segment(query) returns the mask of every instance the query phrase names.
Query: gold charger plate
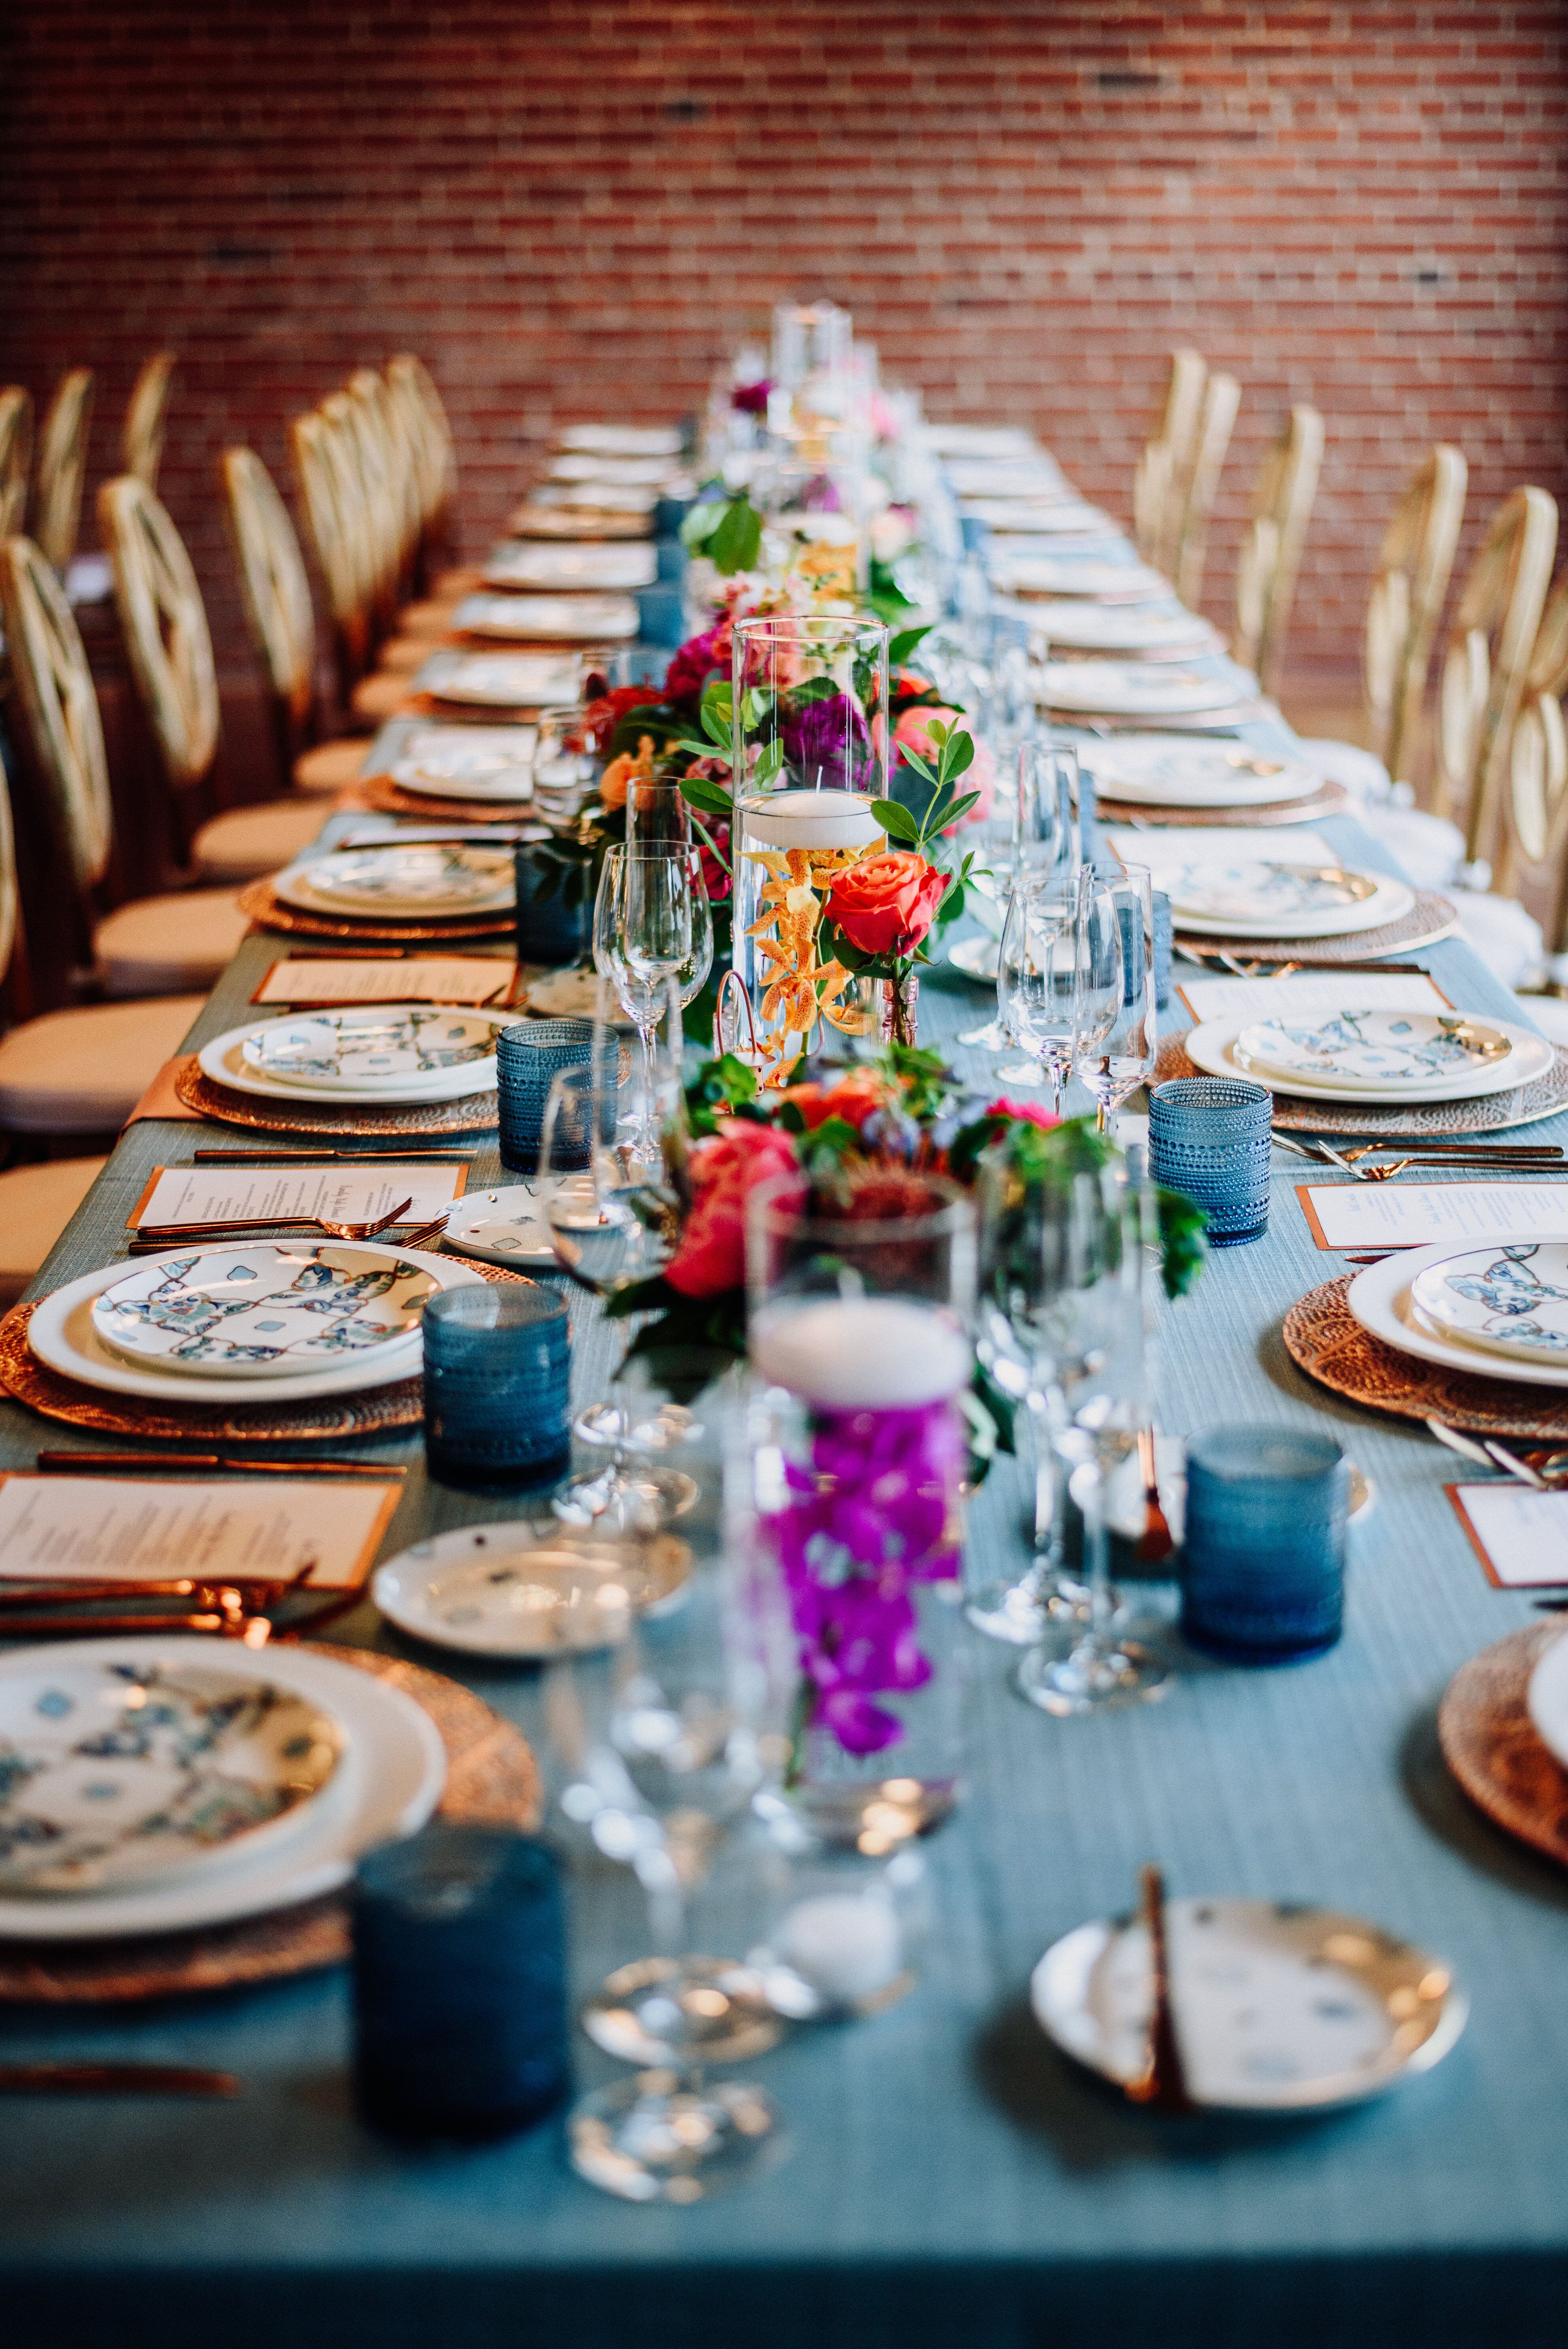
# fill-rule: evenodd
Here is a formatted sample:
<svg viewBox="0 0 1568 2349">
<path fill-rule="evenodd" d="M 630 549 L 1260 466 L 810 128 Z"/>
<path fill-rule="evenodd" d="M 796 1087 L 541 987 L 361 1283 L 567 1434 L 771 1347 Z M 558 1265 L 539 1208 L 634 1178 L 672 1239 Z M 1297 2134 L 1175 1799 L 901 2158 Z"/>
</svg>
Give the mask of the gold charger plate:
<svg viewBox="0 0 1568 2349">
<path fill-rule="evenodd" d="M 362 942 L 423 943 L 511 935 L 516 921 L 510 910 L 485 917 L 450 918 L 437 922 L 371 917 L 345 921 L 285 905 L 275 895 L 270 877 L 253 882 L 238 894 L 237 904 L 253 923 L 267 930 Z M 443 806 L 443 816 L 453 814 L 449 802 Z"/>
<path fill-rule="evenodd" d="M 274 1979 L 343 1962 L 352 1952 L 346 1892 L 337 1891 L 291 1909 L 193 1930 L 81 1944 L 0 1943 L 0 2002 L 72 2003 L 128 2001 L 207 1991 Z M 535 1829 L 542 1814 L 542 1781 L 532 1752 L 521 1733 L 473 1693 L 442 1674 L 398 1657 L 315 1642 L 301 1642 L 310 1651 L 360 1668 L 414 1699 L 435 1722 L 448 1751 L 448 1778 L 436 1816 L 453 1822 Z"/>
<path fill-rule="evenodd" d="M 1403 1108 L 1313 1099 L 1275 1088 L 1272 1123 L 1283 1131 L 1349 1138 L 1418 1140 L 1496 1132 L 1540 1122 L 1568 1109 L 1568 1047 L 1557 1047 L 1553 1068 L 1533 1082 L 1506 1092 L 1461 1101 L 1406 1104 Z M 1189 1058 L 1180 1037 L 1162 1040 L 1153 1082 L 1206 1076 Z"/>
<path fill-rule="evenodd" d="M 366 1103 L 339 1112 L 325 1104 L 303 1101 L 297 1106 L 237 1092 L 210 1080 L 192 1055 L 177 1070 L 174 1090 L 184 1105 L 200 1115 L 225 1124 L 295 1136 L 410 1137 L 471 1134 L 495 1131 L 498 1120 L 498 1095 L 494 1090 L 452 1101 L 399 1105 Z"/>
<path fill-rule="evenodd" d="M 1229 808 L 1153 806 L 1142 802 L 1119 801 L 1109 792 L 1097 793 L 1097 811 L 1100 821 L 1136 830 L 1171 825 L 1187 828 L 1219 826 L 1229 828 L 1284 826 L 1337 814 L 1349 803 L 1350 796 L 1341 784 L 1329 783 L 1295 800 L 1270 805 Z"/>
<path fill-rule="evenodd" d="M 1364 1407 L 1421 1422 L 1433 1418 L 1472 1433 L 1556 1444 L 1568 1440 L 1568 1388 L 1557 1391 L 1463 1371 L 1404 1353 L 1368 1333 L 1351 1313 L 1345 1299 L 1355 1275 L 1347 1273 L 1310 1290 L 1284 1315 L 1282 1340 L 1294 1362 L 1315 1382 Z"/>
<path fill-rule="evenodd" d="M 1562 1624 L 1549 1621 L 1517 1630 L 1472 1657 L 1454 1676 L 1443 1696 L 1438 1714 L 1439 1743 L 1449 1770 L 1470 1800 L 1495 1823 L 1559 1863 L 1568 1866 L 1568 1775 L 1546 1748 L 1530 1719 L 1526 1696 L 1531 1675 L 1543 1654 L 1565 1631 Z"/>
<path fill-rule="evenodd" d="M 1432 891 L 1417 891 L 1415 903 L 1404 916 L 1371 928 L 1329 937 L 1294 938 L 1287 936 L 1218 936 L 1206 933 L 1192 936 L 1191 943 L 1208 954 L 1228 953 L 1239 959 L 1290 960 L 1331 968 L 1345 962 L 1358 963 L 1399 951 L 1416 951 L 1452 936 L 1459 927 L 1458 910 L 1449 900 Z M 1187 942 L 1179 922 L 1174 932 L 1179 942 Z"/>
</svg>

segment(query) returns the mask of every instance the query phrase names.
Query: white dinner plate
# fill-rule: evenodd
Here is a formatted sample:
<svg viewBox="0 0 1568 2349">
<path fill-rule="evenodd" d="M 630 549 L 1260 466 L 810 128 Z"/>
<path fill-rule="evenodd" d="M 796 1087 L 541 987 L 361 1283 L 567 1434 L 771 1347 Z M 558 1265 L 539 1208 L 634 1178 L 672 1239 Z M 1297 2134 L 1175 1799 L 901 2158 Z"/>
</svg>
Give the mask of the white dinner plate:
<svg viewBox="0 0 1568 2349">
<path fill-rule="evenodd" d="M 936 456 L 947 458 L 981 457 L 1031 457 L 1039 453 L 1039 445 L 1026 428 L 954 423 L 926 423 L 919 429 L 925 446 Z"/>
<path fill-rule="evenodd" d="M 0 1677 L 0 1892 L 24 1898 L 66 1898 L 179 1880 L 222 1864 L 241 1849 L 251 1862 L 303 1826 L 306 1811 L 338 1769 L 347 1741 L 329 1712 L 273 1682 L 259 1655 L 214 1644 L 203 1664 L 85 1661 L 77 1651 L 54 1650 Z"/>
<path fill-rule="evenodd" d="M 580 659 L 545 653 L 463 652 L 441 648 L 431 655 L 411 682 L 412 688 L 455 706 L 532 709 L 576 702 L 583 677 Z"/>
<path fill-rule="evenodd" d="M 250 1031 L 240 1050 L 245 1065 L 263 1076 L 290 1085 L 303 1083 L 355 1095 L 367 1089 L 382 1093 L 389 1085 L 487 1064 L 493 1082 L 496 1050 L 494 1019 L 485 1014 L 428 1003 L 330 1009 L 268 1021 Z"/>
<path fill-rule="evenodd" d="M 603 485 L 661 487 L 679 467 L 667 453 L 618 453 L 602 450 L 562 450 L 552 459 L 549 478 L 554 481 L 599 486 Z"/>
<path fill-rule="evenodd" d="M 1081 505 L 1084 502 L 1069 487 L 1055 461 L 1037 453 L 1026 457 L 950 460 L 946 467 L 949 487 L 960 498 L 989 498 L 1038 500 L 1043 502 Z"/>
<path fill-rule="evenodd" d="M 965 518 L 979 522 L 989 530 L 1001 534 L 1025 534 L 1042 537 L 1115 540 L 1119 533 L 1112 517 L 1082 501 L 998 498 L 963 500 L 961 508 Z"/>
<path fill-rule="evenodd" d="M 336 851 L 277 874 L 273 884 L 274 894 L 285 904 L 346 916 L 430 919 L 466 918 L 511 909 L 516 904 L 512 850 L 468 842 L 448 843 L 415 841 Z"/>
<path fill-rule="evenodd" d="M 1190 736 L 1152 733 L 1078 743 L 1079 763 L 1092 775 L 1099 793 L 1118 801 L 1161 806 L 1216 808 L 1281 804 L 1316 794 L 1323 780 L 1305 765 L 1241 743 L 1196 740 Z M 1049 617 L 1042 622 L 1049 640 Z"/>
<path fill-rule="evenodd" d="M 635 637 L 639 626 L 638 605 L 630 596 L 593 594 L 563 595 L 491 593 L 471 595 L 458 605 L 453 615 L 453 627 L 465 634 L 513 641 L 543 640 L 584 644 Z"/>
<path fill-rule="evenodd" d="M 1251 1065 L 1264 1068 L 1286 1081 L 1297 1077 L 1348 1085 L 1366 1092 L 1397 1093 L 1457 1073 L 1464 1077 L 1498 1065 L 1514 1046 L 1500 1026 L 1456 1013 L 1368 1011 L 1348 1009 L 1332 1015 L 1258 1021 L 1240 1031 L 1236 1050 Z"/>
<path fill-rule="evenodd" d="M 528 802 L 532 792 L 532 762 L 537 730 L 530 725 L 489 728 L 461 725 L 417 727 L 407 736 L 389 771 L 395 784 L 429 795 L 457 799 L 492 799 L 510 804 Z"/>
<path fill-rule="evenodd" d="M 1353 2105 L 1385 2092 L 1405 2076 L 1429 2070 L 1450 2050 L 1465 2026 L 1469 2003 L 1442 1962 L 1357 1917 L 1315 1905 L 1222 1898 L 1171 1899 L 1166 1909 L 1169 1981 L 1182 2066 L 1190 2097 L 1201 2107 L 1262 2115 L 1298 2113 Z M 1127 1918 L 1082 1925 L 1049 1948 L 1031 1977 L 1031 2003 L 1041 2027 L 1063 2052 L 1121 2086 L 1146 2068 L 1153 1996 L 1148 1933 L 1141 1922 Z"/>
<path fill-rule="evenodd" d="M 559 545 L 521 542 L 504 543 L 492 552 L 482 573 L 486 585 L 495 589 L 540 593 L 595 591 L 624 594 L 656 584 L 658 561 L 656 550 L 645 541 L 621 544 Z"/>
<path fill-rule="evenodd" d="M 1411 1303 L 1431 1326 L 1465 1344 L 1506 1360 L 1568 1362 L 1568 1244 L 1533 1238 L 1460 1250 L 1418 1273 L 1411 1284 Z"/>
<path fill-rule="evenodd" d="M 315 1086 L 300 1080 L 282 1081 L 246 1064 L 244 1044 L 256 1034 L 258 1023 L 253 1021 L 243 1028 L 224 1033 L 202 1047 L 197 1056 L 199 1068 L 214 1082 L 232 1090 L 280 1103 L 324 1102 L 341 1109 L 346 1105 L 391 1107 L 421 1105 L 462 1099 L 491 1090 L 496 1084 L 495 1068 L 485 1061 L 388 1082 L 386 1088 L 365 1086 L 349 1094 L 340 1087 Z M 516 1014 L 495 1015 L 496 1024 L 505 1024 Z"/>
<path fill-rule="evenodd" d="M 690 1547 L 668 1536 L 628 1546 L 582 1538 L 557 1525 L 534 1526 L 518 1519 L 456 1529 L 414 1545 L 378 1568 L 370 1585 L 374 1604 L 399 1629 L 421 1640 L 465 1653 L 526 1661 L 612 1647 L 624 1641 L 647 1600 L 669 1596 L 675 1581 L 690 1571 Z"/>
<path fill-rule="evenodd" d="M 1101 715 L 1158 718 L 1215 713 L 1234 708 L 1245 700 L 1245 690 L 1225 678 L 1209 678 L 1166 665 L 1106 661 L 1047 661 L 1038 674 L 1038 697 L 1051 708 Z"/>
<path fill-rule="evenodd" d="M 608 514 L 601 511 L 542 504 L 531 499 L 516 507 L 506 524 L 512 540 L 529 543 L 600 543 L 645 541 L 653 535 L 652 508 L 645 512 Z"/>
<path fill-rule="evenodd" d="M 491 1191 L 464 1194 L 449 1211 L 442 1235 L 443 1244 L 465 1255 L 507 1267 L 552 1265 L 557 1262 L 543 1206 L 552 1178 L 539 1177 L 532 1184 L 520 1183 Z"/>
<path fill-rule="evenodd" d="M 652 516 L 660 492 L 651 485 L 610 481 L 601 477 L 580 481 L 552 480 L 540 483 L 532 492 L 532 502 L 540 507 Z"/>
<path fill-rule="evenodd" d="M 335 1362 L 366 1363 L 394 1350 L 402 1357 L 437 1285 L 428 1273 L 370 1242 L 234 1240 L 192 1242 L 183 1252 L 130 1264 L 89 1308 L 94 1332 L 111 1355 L 201 1381 L 306 1377 Z"/>
<path fill-rule="evenodd" d="M 1171 895 L 1174 926 L 1179 933 L 1288 939 L 1350 935 L 1403 918 L 1414 906 L 1414 892 L 1404 883 L 1340 866 L 1261 858 L 1195 862 L 1159 874 L 1158 885 Z"/>
<path fill-rule="evenodd" d="M 668 458 L 680 455 L 683 446 L 682 433 L 676 426 L 638 427 L 590 421 L 567 424 L 557 429 L 556 439 L 559 448 L 603 455 Z"/>
<path fill-rule="evenodd" d="M 1527 1705 L 1538 1735 L 1560 1764 L 1568 1771 L 1568 1636 L 1554 1642 L 1536 1663 L 1528 1684 Z"/>
<path fill-rule="evenodd" d="M 948 960 L 965 976 L 979 983 L 995 986 L 998 974 L 999 940 L 992 936 L 961 940 L 948 948 Z"/>
<path fill-rule="evenodd" d="M 1047 603 L 1009 603 L 1004 596 L 997 600 L 1002 612 L 1023 619 L 1045 637 L 1051 652 L 1088 652 L 1191 657 L 1216 649 L 1219 639 L 1206 622 L 1187 614 L 1154 611 L 1133 605 L 1117 605 L 1074 597 L 1058 597 Z"/>
<path fill-rule="evenodd" d="M 1421 1314 L 1410 1291 L 1421 1273 L 1458 1253 L 1449 1240 L 1423 1249 L 1406 1249 L 1362 1270 L 1351 1283 L 1345 1300 L 1355 1319 L 1372 1335 L 1400 1352 L 1474 1376 L 1495 1375 L 1507 1383 L 1562 1389 L 1568 1386 L 1568 1361 L 1547 1361 L 1486 1356 L 1475 1345 L 1447 1336 Z M 1500 1236 L 1494 1248 L 1511 1239 L 1526 1241 L 1541 1237 L 1568 1238 L 1568 1230 L 1562 1234 L 1515 1233 Z"/>
<path fill-rule="evenodd" d="M 79 1899 L 0 1898 L 0 1940 L 82 1940 L 193 1929 L 315 1899 L 349 1879 L 358 1857 L 382 1841 L 415 1833 L 435 1809 L 445 1784 L 448 1756 L 435 1723 L 410 1697 L 364 1671 L 297 1646 L 271 1646 L 256 1659 L 258 1676 L 317 1705 L 341 1726 L 347 1748 L 325 1795 L 309 1805 L 298 1833 L 253 1855 L 244 1846 L 191 1877 L 132 1891 L 107 1891 Z M 0 1675 L 36 1673 L 42 1662 L 67 1656 L 73 1664 L 143 1667 L 157 1659 L 175 1667 L 212 1668 L 221 1653 L 207 1637 L 139 1635 L 24 1651 L 0 1659 Z"/>
<path fill-rule="evenodd" d="M 1039 616 L 1041 626 L 1049 636 L 1051 598 L 1095 598 L 1112 604 L 1142 604 L 1166 597 L 1171 592 L 1169 583 L 1153 568 L 1135 562 L 1118 563 L 1097 556 L 1082 556 L 1068 552 L 1042 554 L 1022 553 L 1012 542 L 993 559 L 993 583 L 1000 591 L 1047 599 Z"/>
<path fill-rule="evenodd" d="M 549 971 L 526 983 L 525 999 L 528 1010 L 538 1017 L 556 1019 L 594 1019 L 597 1012 L 599 980 L 594 969 L 573 966 Z M 627 1024 L 616 1001 L 614 1024 L 621 1028 Z"/>
<path fill-rule="evenodd" d="M 248 1406 L 271 1402 L 293 1403 L 325 1395 L 364 1391 L 418 1375 L 423 1357 L 418 1329 L 398 1342 L 305 1374 L 204 1378 L 198 1388 L 187 1372 L 135 1366 L 106 1347 L 94 1330 L 91 1306 L 102 1290 L 124 1277 L 129 1268 L 123 1260 L 86 1274 L 42 1299 L 33 1312 L 26 1335 L 31 1350 L 45 1365 L 78 1384 L 150 1401 L 205 1407 L 225 1402 Z M 471 1285 L 483 1277 L 457 1258 L 366 1242 L 364 1247 L 430 1272 L 440 1289 Z M 190 1257 L 190 1246 L 137 1259 L 139 1269 Z"/>
<path fill-rule="evenodd" d="M 1232 1019 L 1207 1021 L 1189 1031 L 1182 1040 L 1189 1059 L 1206 1073 L 1238 1078 L 1302 1099 L 1346 1102 L 1366 1106 L 1383 1096 L 1369 1093 L 1366 1087 L 1293 1075 L 1287 1080 L 1242 1056 L 1236 1047 L 1243 1028 L 1251 1024 Z M 1402 1087 L 1387 1097 L 1401 1105 L 1442 1102 L 1486 1097 L 1535 1081 L 1552 1067 L 1555 1053 L 1550 1042 L 1520 1025 L 1491 1021 L 1517 1048 L 1510 1058 L 1470 1077 L 1440 1079 L 1427 1087 Z"/>
</svg>

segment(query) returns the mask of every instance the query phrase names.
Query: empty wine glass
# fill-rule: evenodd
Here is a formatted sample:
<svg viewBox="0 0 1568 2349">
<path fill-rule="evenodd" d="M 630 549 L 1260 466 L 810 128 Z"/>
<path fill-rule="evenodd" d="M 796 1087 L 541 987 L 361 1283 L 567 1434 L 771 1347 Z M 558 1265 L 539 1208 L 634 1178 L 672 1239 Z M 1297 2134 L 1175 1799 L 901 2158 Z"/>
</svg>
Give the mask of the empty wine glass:
<svg viewBox="0 0 1568 2349">
<path fill-rule="evenodd" d="M 1153 959 L 1152 881 L 1149 868 L 1131 865 L 1111 880 L 1094 882 L 1088 894 L 1080 957 L 1076 1072 L 1096 1095 L 1099 1130 L 1106 1131 L 1111 1112 L 1154 1073 L 1158 1057 L 1158 1020 Z"/>
<path fill-rule="evenodd" d="M 1074 874 L 1080 862 L 1080 839 L 1077 803 L 1078 777 L 1077 750 L 1045 740 L 1026 740 L 1018 750 L 1015 830 L 1015 874 L 1038 881 L 1060 874 Z"/>
<path fill-rule="evenodd" d="M 531 763 L 532 800 L 539 815 L 552 825 L 564 825 L 575 821 L 594 786 L 605 757 L 605 745 L 595 735 L 583 704 L 547 706 L 537 714 Z"/>
<path fill-rule="evenodd" d="M 1068 878 L 1064 870 L 1036 885 L 1021 874 L 1015 882 L 998 951 L 997 999 L 1000 1020 L 1030 1061 L 998 1072 L 1005 1079 L 1037 1083 L 1043 1076 L 1052 1086 L 1054 1109 L 1059 1116 L 1062 1089 L 1072 1072 L 1078 1037 L 1078 968 L 1085 889 L 1077 873 Z"/>
<path fill-rule="evenodd" d="M 711 968 L 714 949 L 712 917 L 698 851 L 688 844 L 665 849 L 629 845 L 612 847 L 605 856 L 594 907 L 593 957 L 596 969 L 614 983 L 619 1001 L 637 1030 L 648 1081 L 644 1099 L 652 1099 L 652 1037 L 665 1009 L 665 990 L 674 982 L 683 1008 L 700 993 Z M 640 1136 L 641 1148 L 651 1156 L 656 1147 L 656 1134 Z"/>
</svg>

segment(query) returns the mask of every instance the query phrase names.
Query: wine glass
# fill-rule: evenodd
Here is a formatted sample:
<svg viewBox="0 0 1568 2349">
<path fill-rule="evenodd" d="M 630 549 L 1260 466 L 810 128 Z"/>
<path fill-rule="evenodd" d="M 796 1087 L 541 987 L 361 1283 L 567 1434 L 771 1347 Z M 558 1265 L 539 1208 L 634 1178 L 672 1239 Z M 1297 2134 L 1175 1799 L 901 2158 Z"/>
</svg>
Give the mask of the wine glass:
<svg viewBox="0 0 1568 2349">
<path fill-rule="evenodd" d="M 626 804 L 626 846 L 638 852 L 671 854 L 692 848 L 691 808 L 678 784 L 634 775 L 629 782 Z"/>
<path fill-rule="evenodd" d="M 1070 875 L 1080 864 L 1080 832 L 1077 810 L 1078 778 L 1078 758 L 1075 749 L 1033 739 L 1019 745 L 1015 826 L 1015 873 L 1038 880 L 1064 872 Z"/>
<path fill-rule="evenodd" d="M 1096 1095 L 1098 1130 L 1107 1131 L 1111 1112 L 1154 1074 L 1158 1057 L 1158 1021 L 1153 960 L 1152 881 L 1149 868 L 1131 865 L 1112 880 L 1094 882 L 1088 892 L 1080 957 L 1077 1073 Z"/>
<path fill-rule="evenodd" d="M 714 947 L 712 917 L 698 851 L 689 845 L 647 849 L 630 843 L 611 848 L 606 854 L 595 902 L 593 952 L 596 970 L 613 982 L 622 1006 L 638 1031 L 646 1079 L 645 1100 L 652 1100 L 652 1037 L 665 1009 L 666 988 L 675 982 L 683 1009 L 700 993 L 712 965 Z M 656 1146 L 655 1133 L 640 1136 L 642 1149 L 651 1156 Z"/>
<path fill-rule="evenodd" d="M 536 719 L 531 763 L 531 799 L 540 816 L 550 824 L 560 827 L 574 822 L 589 797 L 603 762 L 603 745 L 595 740 L 583 704 L 554 705 L 541 709 Z"/>
<path fill-rule="evenodd" d="M 1016 1683 L 1029 1702 L 1054 1714 L 1068 1715 L 1158 1697 L 1169 1684 L 1168 1671 L 1148 1650 L 1119 1634 L 1119 1599 L 1110 1582 L 1107 1495 L 1108 1480 L 1136 1451 L 1139 1430 L 1150 1421 L 1145 1288 L 1150 1234 L 1156 1230 L 1154 1194 L 1109 1170 L 1077 1175 L 1040 1221 L 1045 1263 L 1037 1324 L 1039 1376 L 1053 1445 L 1083 1512 L 1087 1622 L 1066 1656 L 1037 1647 L 1020 1664 Z"/>
<path fill-rule="evenodd" d="M 1043 1074 L 1052 1086 L 1054 1109 L 1059 1117 L 1062 1089 L 1072 1072 L 1078 1039 L 1080 941 L 1086 890 L 1077 872 L 1068 877 L 1065 868 L 1037 884 L 1022 874 L 1016 877 L 998 950 L 997 999 L 1000 1019 L 1030 1061 L 1001 1071 L 1002 1078 L 1036 1083 Z"/>
</svg>

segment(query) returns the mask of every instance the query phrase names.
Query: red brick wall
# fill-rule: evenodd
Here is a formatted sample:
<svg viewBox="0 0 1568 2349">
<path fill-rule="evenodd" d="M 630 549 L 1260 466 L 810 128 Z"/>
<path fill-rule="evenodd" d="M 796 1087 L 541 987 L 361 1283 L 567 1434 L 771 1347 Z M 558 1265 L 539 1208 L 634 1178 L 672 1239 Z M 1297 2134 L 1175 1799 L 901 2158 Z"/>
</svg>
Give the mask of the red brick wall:
<svg viewBox="0 0 1568 2349">
<path fill-rule="evenodd" d="M 1086 489 L 1125 513 L 1131 465 L 1174 341 L 1191 338 L 1246 387 L 1211 559 L 1209 604 L 1220 612 L 1260 450 L 1292 399 L 1314 399 L 1328 418 L 1328 450 L 1294 630 L 1298 658 L 1353 659 L 1371 553 L 1402 477 L 1436 436 L 1457 440 L 1471 460 L 1471 521 L 1522 479 L 1563 492 L 1568 388 L 1563 109 L 1568 12 L 1552 2 L 1424 6 L 1387 0 L 1184 0 L 1184 5 L 926 5 L 926 0 L 692 0 L 378 1 L 376 6 L 300 0 L 14 0 L 0 78 L 0 372 L 43 391 L 67 363 L 99 370 L 95 459 L 108 470 L 135 364 L 164 340 L 182 357 L 164 481 L 232 655 L 238 642 L 211 480 L 217 450 L 242 435 L 282 469 L 284 420 L 356 362 L 407 346 L 426 353 L 446 390 L 458 429 L 469 543 L 494 531 L 554 414 L 658 416 L 696 404 L 714 365 L 778 295 L 830 293 L 880 341 L 889 375 L 921 385 L 933 414 L 1023 420 L 1042 432 Z"/>
</svg>

